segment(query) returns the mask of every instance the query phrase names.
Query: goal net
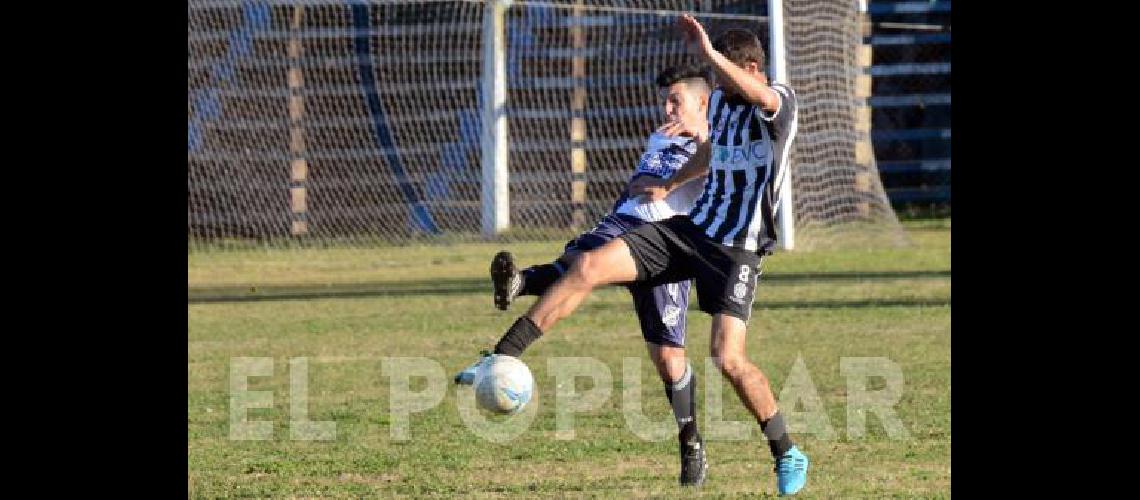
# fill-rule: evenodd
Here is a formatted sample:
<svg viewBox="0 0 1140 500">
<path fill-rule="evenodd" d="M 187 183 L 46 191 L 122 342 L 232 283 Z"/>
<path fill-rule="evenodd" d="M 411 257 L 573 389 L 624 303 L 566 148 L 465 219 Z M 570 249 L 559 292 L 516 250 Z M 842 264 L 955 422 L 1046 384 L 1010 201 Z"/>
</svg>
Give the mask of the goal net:
<svg viewBox="0 0 1140 500">
<path fill-rule="evenodd" d="M 482 212 L 483 53 L 486 1 L 188 0 L 188 236 L 191 251 L 236 244 L 267 248 L 341 246 L 354 247 L 386 243 L 480 241 Z M 753 0 L 675 0 L 645 1 L 561 0 L 553 2 L 509 1 L 504 17 L 510 225 L 497 239 L 564 238 L 588 227 L 610 209 L 639 158 L 647 136 L 663 119 L 653 80 L 663 67 L 691 60 L 674 25 L 680 12 L 693 12 L 712 35 L 730 26 L 753 30 L 768 50 L 767 3 Z M 798 248 L 827 248 L 852 241 L 900 243 L 903 234 L 881 186 L 863 119 L 862 72 L 857 56 L 862 42 L 857 3 L 851 0 L 785 0 L 788 76 L 800 99 L 799 124 L 791 161 Z"/>
</svg>

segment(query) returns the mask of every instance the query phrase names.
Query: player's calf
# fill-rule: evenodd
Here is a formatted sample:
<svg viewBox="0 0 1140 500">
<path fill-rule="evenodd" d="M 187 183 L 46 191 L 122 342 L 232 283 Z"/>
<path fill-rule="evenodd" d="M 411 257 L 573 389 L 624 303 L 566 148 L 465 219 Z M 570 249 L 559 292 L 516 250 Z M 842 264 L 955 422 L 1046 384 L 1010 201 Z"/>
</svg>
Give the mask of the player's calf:
<svg viewBox="0 0 1140 500">
<path fill-rule="evenodd" d="M 686 361 L 684 374 L 678 379 L 666 385 L 666 394 L 669 400 L 677 422 L 679 431 L 678 435 L 681 463 L 680 484 L 688 486 L 696 486 L 702 484 L 705 480 L 708 466 L 703 441 L 697 429 L 695 388 L 697 382 L 695 373 Z"/>
</svg>

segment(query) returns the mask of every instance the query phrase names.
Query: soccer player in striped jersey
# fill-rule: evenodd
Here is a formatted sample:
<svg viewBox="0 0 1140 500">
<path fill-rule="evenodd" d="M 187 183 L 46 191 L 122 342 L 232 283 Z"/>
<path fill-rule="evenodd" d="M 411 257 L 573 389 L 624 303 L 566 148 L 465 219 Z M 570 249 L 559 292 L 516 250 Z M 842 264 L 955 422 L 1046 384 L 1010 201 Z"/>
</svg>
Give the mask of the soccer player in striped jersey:
<svg viewBox="0 0 1140 500">
<path fill-rule="evenodd" d="M 647 350 L 664 384 L 678 424 L 681 455 L 680 483 L 684 485 L 699 485 L 705 478 L 707 463 L 697 438 L 695 386 L 697 381 L 685 354 L 685 339 L 690 283 L 687 279 L 655 286 L 639 285 L 629 286 Z M 567 243 L 563 255 L 553 262 L 530 267 L 519 272 L 510 252 L 501 252 L 492 259 L 491 270 L 496 308 L 506 310 L 518 295 L 542 295 L 572 264 L 581 253 L 598 248 L 622 234 L 647 222 L 664 220 L 676 215 L 689 213 L 703 189 L 703 183 L 696 177 L 663 196 L 650 199 L 640 194 L 632 196 L 627 190 L 615 203 L 611 212 L 602 218 L 595 227 Z M 649 136 L 646 148 L 631 178 L 631 183 L 643 179 L 666 180 L 679 171 L 695 152 L 698 142 L 707 138 L 707 115 L 712 76 L 709 67 L 691 64 L 664 69 L 656 78 L 667 122 Z M 472 383 L 478 362 L 456 376 L 456 383 Z"/>
<path fill-rule="evenodd" d="M 712 41 L 698 21 L 685 14 L 677 21 L 689 50 L 714 68 L 718 86 L 709 99 L 709 137 L 699 145 L 691 161 L 666 181 L 640 181 L 634 192 L 645 192 L 652 200 L 665 196 L 687 180 L 707 174 L 702 195 L 689 214 L 641 225 L 594 250 L 581 254 L 570 268 L 497 342 L 494 353 L 518 357 L 528 346 L 574 310 L 595 287 L 615 283 L 634 283 L 650 285 L 694 279 L 701 310 L 712 315 L 711 352 L 720 371 L 732 384 L 740 400 L 759 423 L 774 460 L 779 495 L 795 494 L 805 486 L 809 461 L 804 453 L 792 443 L 765 374 L 746 357 L 745 336 L 762 257 L 771 253 L 776 241 L 775 212 L 787 157 L 796 131 L 797 99 L 792 89 L 783 83 L 769 84 L 764 72 L 764 55 L 757 36 L 745 30 L 729 29 Z"/>
</svg>

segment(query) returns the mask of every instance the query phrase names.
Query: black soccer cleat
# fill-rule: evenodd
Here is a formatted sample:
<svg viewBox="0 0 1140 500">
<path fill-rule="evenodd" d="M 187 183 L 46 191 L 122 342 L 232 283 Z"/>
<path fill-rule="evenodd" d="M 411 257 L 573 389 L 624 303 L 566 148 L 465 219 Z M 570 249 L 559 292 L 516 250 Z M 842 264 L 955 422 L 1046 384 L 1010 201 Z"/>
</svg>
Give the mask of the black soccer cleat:
<svg viewBox="0 0 1140 500">
<path fill-rule="evenodd" d="M 494 300 L 496 308 L 506 311 L 520 291 L 522 283 L 522 276 L 514 262 L 513 257 L 509 252 L 501 251 L 493 258 L 490 268 L 490 272 L 494 287 Z"/>
<path fill-rule="evenodd" d="M 682 442 L 680 446 L 681 465 L 680 482 L 682 486 L 701 486 L 705 481 L 707 474 L 708 465 L 702 439 L 698 436 L 695 441 L 687 443 Z"/>
</svg>

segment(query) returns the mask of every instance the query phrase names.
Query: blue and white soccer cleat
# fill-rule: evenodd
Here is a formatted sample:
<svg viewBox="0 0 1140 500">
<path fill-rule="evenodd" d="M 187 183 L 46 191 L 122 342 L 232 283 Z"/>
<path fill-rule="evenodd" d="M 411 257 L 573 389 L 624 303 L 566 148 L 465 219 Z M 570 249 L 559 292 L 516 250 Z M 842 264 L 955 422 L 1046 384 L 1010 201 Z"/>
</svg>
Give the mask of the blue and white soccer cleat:
<svg viewBox="0 0 1140 500">
<path fill-rule="evenodd" d="M 777 461 L 775 468 L 778 481 L 779 496 L 792 495 L 800 491 L 804 486 L 806 482 L 809 459 L 796 447 L 794 446 L 785 452 Z"/>
<path fill-rule="evenodd" d="M 455 383 L 461 385 L 472 385 L 478 370 L 483 364 L 493 359 L 493 354 L 485 350 L 481 354 L 482 356 L 479 360 L 457 374 L 455 375 L 454 380 Z"/>
</svg>

